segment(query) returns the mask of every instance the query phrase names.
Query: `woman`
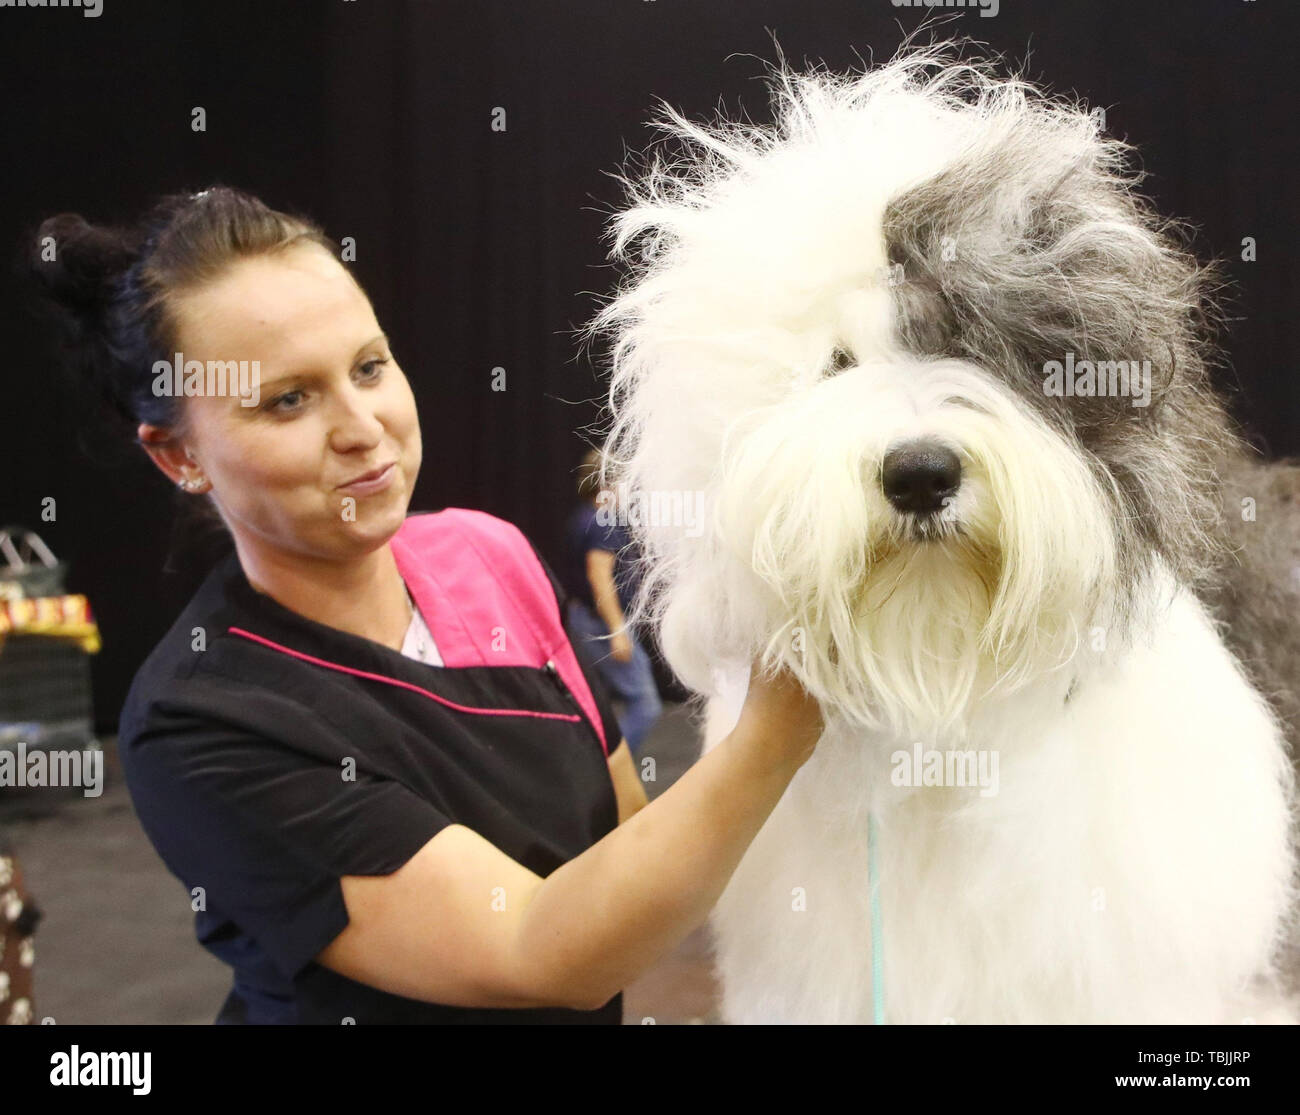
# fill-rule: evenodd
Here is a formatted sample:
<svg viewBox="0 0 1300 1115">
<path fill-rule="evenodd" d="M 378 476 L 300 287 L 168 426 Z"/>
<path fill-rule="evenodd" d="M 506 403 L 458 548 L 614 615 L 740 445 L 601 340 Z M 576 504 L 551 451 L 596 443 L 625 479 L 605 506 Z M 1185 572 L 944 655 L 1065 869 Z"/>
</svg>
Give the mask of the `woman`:
<svg viewBox="0 0 1300 1115">
<path fill-rule="evenodd" d="M 67 317 L 73 354 L 134 425 L 139 442 L 170 481 L 214 504 L 235 543 L 137 674 L 120 719 L 119 750 L 136 811 L 161 857 L 189 891 L 200 942 L 234 970 L 234 984 L 218 1022 L 621 1022 L 621 991 L 700 924 L 822 730 L 817 706 L 789 679 L 756 680 L 737 730 L 652 804 L 646 804 L 608 703 L 581 671 L 563 627 L 554 579 L 516 527 L 481 513 L 456 509 L 406 516 L 422 455 L 415 401 L 366 297 L 340 262 L 337 247 L 309 222 L 273 211 L 243 192 L 217 188 L 162 200 L 133 233 L 94 228 L 68 214 L 46 220 L 38 235 L 56 259 L 34 266 Z M 256 381 L 202 374 L 224 361 L 249 361 Z M 199 373 L 181 396 L 161 360 Z"/>
</svg>

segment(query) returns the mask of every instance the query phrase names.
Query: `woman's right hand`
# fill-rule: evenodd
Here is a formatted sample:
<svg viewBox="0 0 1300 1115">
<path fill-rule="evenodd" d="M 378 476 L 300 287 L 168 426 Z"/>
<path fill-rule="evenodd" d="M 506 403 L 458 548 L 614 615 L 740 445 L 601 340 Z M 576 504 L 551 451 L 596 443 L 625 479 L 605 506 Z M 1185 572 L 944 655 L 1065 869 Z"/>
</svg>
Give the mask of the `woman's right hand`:
<svg viewBox="0 0 1300 1115">
<path fill-rule="evenodd" d="M 749 687 L 738 725 L 753 734 L 770 742 L 771 746 L 801 765 L 811 756 L 826 727 L 819 704 L 785 667 L 774 676 L 765 676 L 757 664 L 752 664 L 750 674 Z"/>
</svg>

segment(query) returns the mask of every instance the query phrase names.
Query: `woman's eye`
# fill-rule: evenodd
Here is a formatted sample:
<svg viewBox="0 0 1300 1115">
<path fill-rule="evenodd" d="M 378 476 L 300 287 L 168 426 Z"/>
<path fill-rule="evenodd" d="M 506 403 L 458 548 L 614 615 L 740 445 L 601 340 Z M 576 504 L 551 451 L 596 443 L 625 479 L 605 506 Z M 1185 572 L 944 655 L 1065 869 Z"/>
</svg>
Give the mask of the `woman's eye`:
<svg viewBox="0 0 1300 1115">
<path fill-rule="evenodd" d="M 265 404 L 265 410 L 273 413 L 286 414 L 299 409 L 298 402 L 305 392 L 297 390 L 283 394 Z M 359 367 L 364 379 L 373 382 L 381 377 L 383 367 L 388 364 L 388 358 L 370 360 Z"/>
<path fill-rule="evenodd" d="M 273 412 L 285 412 L 294 408 L 292 406 L 286 407 L 280 405 L 287 400 L 292 400 L 298 398 L 303 393 L 300 391 L 293 391 L 280 396 L 268 403 L 266 409 Z"/>
</svg>

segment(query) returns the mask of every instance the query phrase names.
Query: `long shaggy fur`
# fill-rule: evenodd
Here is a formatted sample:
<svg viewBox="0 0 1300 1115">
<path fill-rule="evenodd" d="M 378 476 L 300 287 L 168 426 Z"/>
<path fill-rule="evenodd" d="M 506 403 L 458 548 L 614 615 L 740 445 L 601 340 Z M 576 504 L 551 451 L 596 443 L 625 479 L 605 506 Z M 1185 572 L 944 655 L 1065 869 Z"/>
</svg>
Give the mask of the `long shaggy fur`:
<svg viewBox="0 0 1300 1115">
<path fill-rule="evenodd" d="M 1224 515 L 1224 477 L 1251 467 L 1210 384 L 1216 281 L 1137 191 L 1129 151 L 1081 107 L 939 47 L 912 51 L 859 75 L 773 70 L 774 125 L 691 122 L 666 106 L 656 124 L 674 141 L 622 176 L 629 196 L 610 229 L 628 276 L 588 330 L 612 340 L 607 484 L 649 494 L 702 493 L 705 525 L 635 520 L 645 574 L 635 620 L 652 624 L 675 672 L 710 702 L 706 749 L 735 724 L 750 661 L 789 668 L 823 704 L 829 730 L 746 855 L 714 914 L 726 1016 L 733 1021 L 858 1021 L 868 1017 L 870 944 L 864 872 L 867 813 L 879 820 L 889 1018 L 899 1021 L 1212 1021 L 1289 1017 L 1275 967 L 1293 904 L 1292 779 L 1278 718 L 1297 715 L 1276 690 L 1294 683 L 1269 665 L 1248 580 L 1276 576 L 1280 554 L 1253 565 Z M 895 509 L 882 492 L 882 460 L 891 448 L 919 438 L 951 448 L 961 460 L 961 487 L 941 513 L 924 520 Z M 916 744 L 1000 755 L 999 792 L 897 784 L 897 755 Z M 1147 361 L 1150 399 L 1045 392 L 1045 368 L 1068 357 L 1076 362 Z M 1205 603 L 1244 623 L 1234 658 Z"/>
</svg>

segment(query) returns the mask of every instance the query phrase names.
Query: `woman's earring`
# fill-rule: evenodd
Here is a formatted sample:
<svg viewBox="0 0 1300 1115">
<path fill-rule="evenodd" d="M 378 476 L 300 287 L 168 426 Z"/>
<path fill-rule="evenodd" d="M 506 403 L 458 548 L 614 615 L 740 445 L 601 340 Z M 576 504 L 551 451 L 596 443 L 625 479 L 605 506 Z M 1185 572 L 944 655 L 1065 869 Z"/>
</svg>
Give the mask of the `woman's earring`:
<svg viewBox="0 0 1300 1115">
<path fill-rule="evenodd" d="M 189 492 L 195 492 L 201 489 L 205 482 L 204 478 L 199 477 L 197 478 L 186 478 L 179 481 L 179 486 Z"/>
</svg>

